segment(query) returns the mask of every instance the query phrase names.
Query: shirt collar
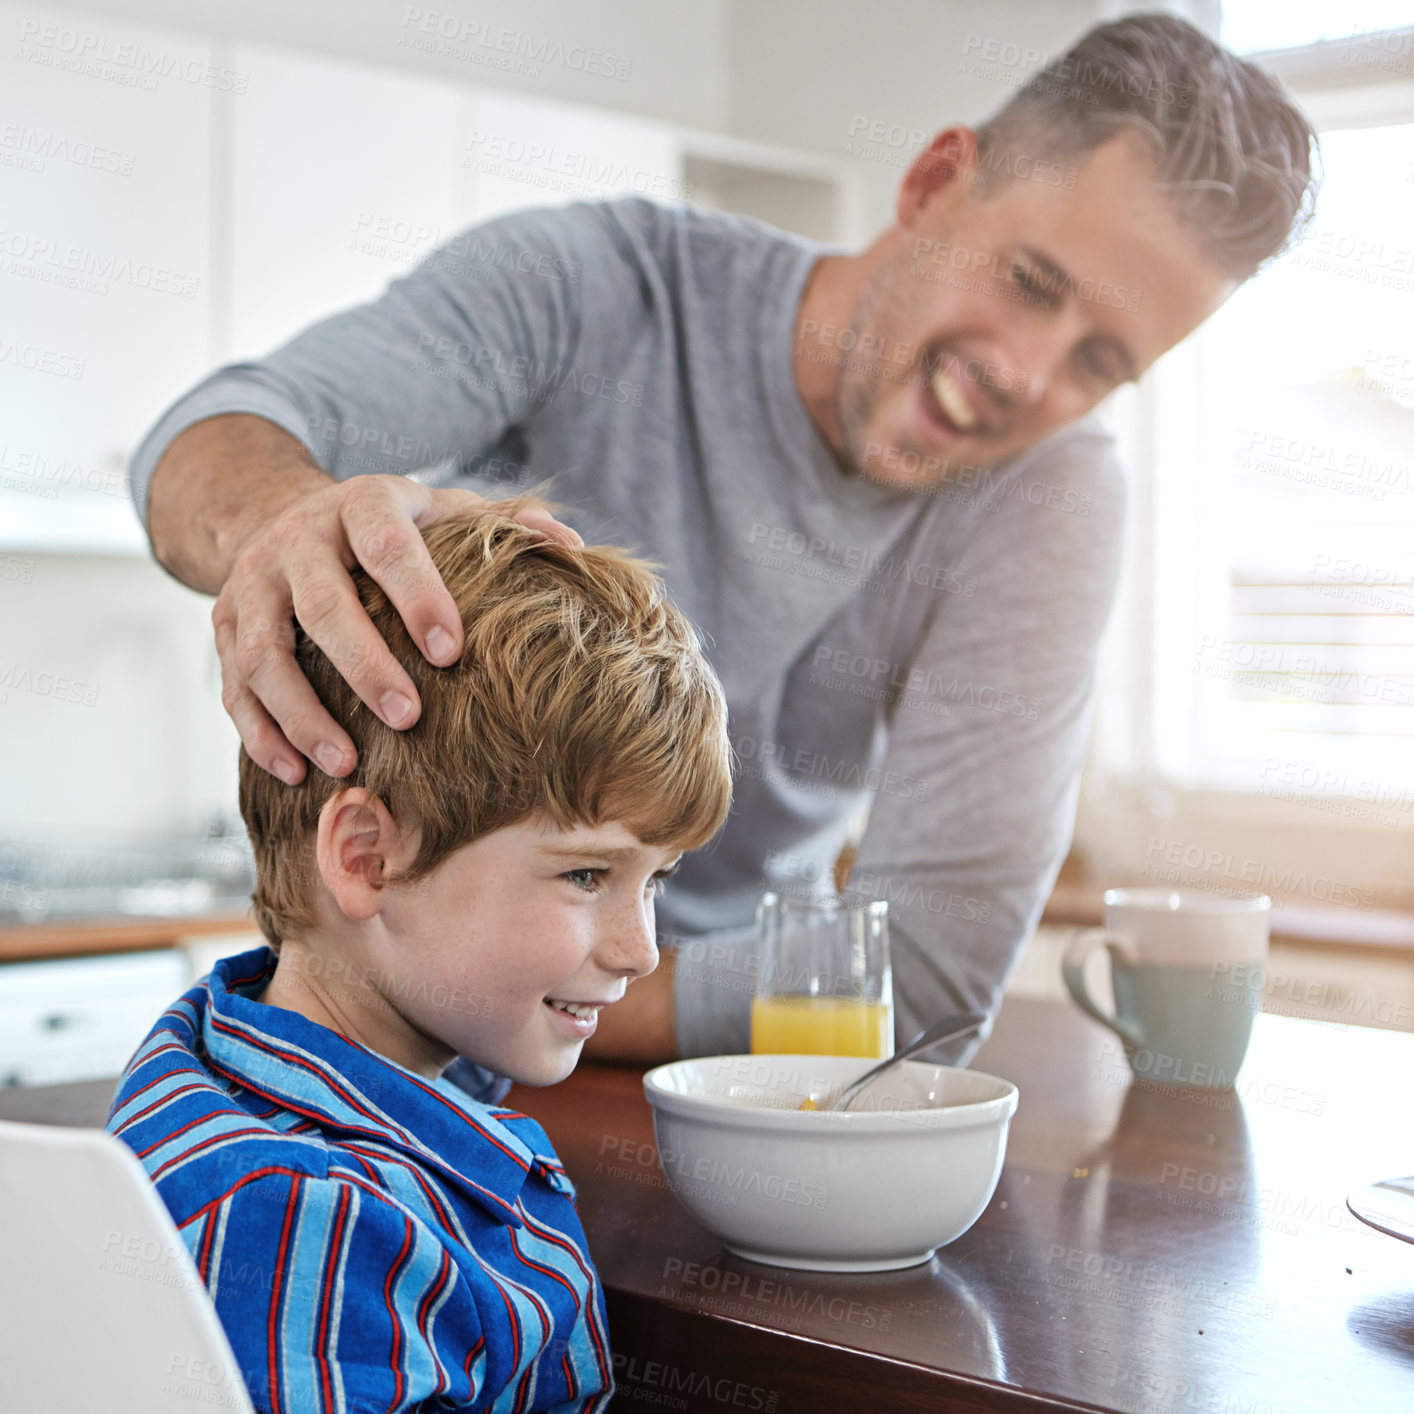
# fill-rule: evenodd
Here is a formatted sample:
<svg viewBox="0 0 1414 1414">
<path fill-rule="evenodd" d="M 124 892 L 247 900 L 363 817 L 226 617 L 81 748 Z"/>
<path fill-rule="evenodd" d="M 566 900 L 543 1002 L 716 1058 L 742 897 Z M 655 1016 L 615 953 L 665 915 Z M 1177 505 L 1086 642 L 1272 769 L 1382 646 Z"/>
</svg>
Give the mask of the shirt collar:
<svg viewBox="0 0 1414 1414">
<path fill-rule="evenodd" d="M 394 1147 L 458 1186 L 499 1219 L 519 1227 L 518 1196 L 532 1167 L 559 1189 L 563 1172 L 548 1151 L 538 1154 L 490 1108 L 443 1079 L 430 1080 L 300 1014 L 256 1001 L 274 974 L 278 958 L 267 946 L 218 961 L 207 982 L 210 1001 L 201 1018 L 202 1039 L 211 1065 L 244 1087 L 344 1138 L 361 1138 Z"/>
</svg>

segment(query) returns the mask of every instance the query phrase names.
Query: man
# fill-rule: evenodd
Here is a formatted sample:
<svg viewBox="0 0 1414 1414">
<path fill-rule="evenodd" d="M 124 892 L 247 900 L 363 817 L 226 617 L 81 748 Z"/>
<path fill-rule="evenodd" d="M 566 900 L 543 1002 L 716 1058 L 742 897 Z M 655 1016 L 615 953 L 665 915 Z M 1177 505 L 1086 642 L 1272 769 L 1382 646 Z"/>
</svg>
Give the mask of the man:
<svg viewBox="0 0 1414 1414">
<path fill-rule="evenodd" d="M 893 227 L 854 256 L 718 213 L 627 200 L 516 214 L 464 233 L 370 305 L 322 321 L 265 359 L 219 370 L 166 412 L 134 458 L 134 492 L 160 562 L 190 586 L 212 593 L 226 704 L 254 761 L 296 783 L 312 761 L 333 777 L 354 770 L 353 744 L 325 712 L 289 656 L 295 617 L 389 725 L 411 726 L 420 710 L 409 679 L 360 611 L 346 570 L 359 562 L 382 584 L 432 663 L 459 658 L 461 625 L 422 548 L 418 529 L 475 493 L 496 497 L 546 479 L 568 522 L 529 517 L 547 535 L 623 543 L 661 562 L 674 599 L 698 626 L 727 693 L 737 763 L 734 810 L 713 845 L 688 860 L 657 908 L 664 941 L 686 940 L 609 1015 L 590 1054 L 640 1059 L 745 1049 L 754 967 L 753 906 L 761 887 L 821 891 L 858 815 L 869 812 L 849 887 L 890 903 L 898 1035 L 962 1006 L 992 1011 L 1068 847 L 1099 638 L 1113 597 L 1123 536 L 1124 480 L 1109 438 L 1086 413 L 1188 334 L 1285 243 L 1310 208 L 1312 131 L 1273 81 L 1172 16 L 1137 16 L 1093 30 L 977 131 L 956 124 L 938 133 L 903 177 Z"/>
</svg>

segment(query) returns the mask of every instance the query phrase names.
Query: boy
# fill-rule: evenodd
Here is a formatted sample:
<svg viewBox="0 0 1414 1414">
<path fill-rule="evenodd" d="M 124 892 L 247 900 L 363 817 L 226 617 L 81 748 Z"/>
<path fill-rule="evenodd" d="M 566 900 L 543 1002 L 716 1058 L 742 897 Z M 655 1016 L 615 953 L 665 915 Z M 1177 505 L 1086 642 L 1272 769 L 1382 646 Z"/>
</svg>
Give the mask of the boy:
<svg viewBox="0 0 1414 1414">
<path fill-rule="evenodd" d="M 223 961 L 161 1018 L 124 1073 L 107 1126 L 140 1156 L 193 1253 L 257 1407 L 271 1411 L 456 1409 L 601 1410 L 613 1390 L 602 1296 L 573 1204 L 574 1191 L 542 1129 L 529 1117 L 475 1101 L 441 1075 L 458 1054 L 524 1084 L 550 1085 L 570 1074 L 600 1010 L 657 965 L 653 899 L 681 852 L 705 844 L 726 819 L 731 787 L 724 695 L 690 627 L 645 563 L 613 547 L 563 547 L 507 518 L 540 499 L 530 494 L 441 519 L 424 533 L 433 561 L 453 592 L 466 630 L 462 659 L 445 669 L 427 664 L 380 587 L 359 571 L 359 600 L 415 679 L 424 715 L 410 732 L 389 729 L 351 692 L 336 660 L 300 632 L 297 653 L 321 700 L 359 743 L 358 773 L 286 786 L 240 755 L 240 803 L 256 855 L 255 915 L 269 945 Z"/>
</svg>

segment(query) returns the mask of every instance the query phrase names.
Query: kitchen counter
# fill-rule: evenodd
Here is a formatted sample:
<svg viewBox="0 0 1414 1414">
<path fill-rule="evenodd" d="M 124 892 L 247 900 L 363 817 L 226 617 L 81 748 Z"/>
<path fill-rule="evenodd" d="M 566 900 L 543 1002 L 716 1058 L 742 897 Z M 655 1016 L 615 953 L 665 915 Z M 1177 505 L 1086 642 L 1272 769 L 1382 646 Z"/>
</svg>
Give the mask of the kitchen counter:
<svg viewBox="0 0 1414 1414">
<path fill-rule="evenodd" d="M 57 958 L 169 948 L 182 939 L 198 935 L 250 931 L 256 926 L 249 908 L 241 912 L 230 904 L 224 911 L 195 916 L 142 916 L 118 915 L 88 919 L 66 919 L 30 925 L 0 927 L 0 963 L 52 960 Z"/>
</svg>

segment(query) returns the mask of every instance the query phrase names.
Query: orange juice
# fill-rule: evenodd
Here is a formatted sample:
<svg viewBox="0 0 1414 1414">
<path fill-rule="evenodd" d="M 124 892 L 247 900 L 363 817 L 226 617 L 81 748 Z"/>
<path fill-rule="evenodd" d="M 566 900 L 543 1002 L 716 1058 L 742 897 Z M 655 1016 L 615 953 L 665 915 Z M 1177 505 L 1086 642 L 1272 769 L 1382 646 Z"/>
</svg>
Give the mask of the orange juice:
<svg viewBox="0 0 1414 1414">
<path fill-rule="evenodd" d="M 892 1007 L 888 1002 L 873 1002 L 834 997 L 776 996 L 752 1000 L 751 1049 L 756 1054 L 813 1054 L 883 1058 L 893 1053 Z"/>
</svg>

